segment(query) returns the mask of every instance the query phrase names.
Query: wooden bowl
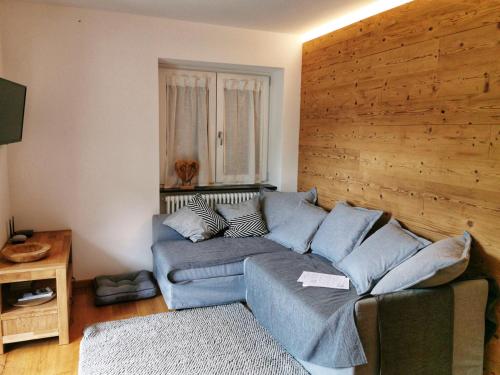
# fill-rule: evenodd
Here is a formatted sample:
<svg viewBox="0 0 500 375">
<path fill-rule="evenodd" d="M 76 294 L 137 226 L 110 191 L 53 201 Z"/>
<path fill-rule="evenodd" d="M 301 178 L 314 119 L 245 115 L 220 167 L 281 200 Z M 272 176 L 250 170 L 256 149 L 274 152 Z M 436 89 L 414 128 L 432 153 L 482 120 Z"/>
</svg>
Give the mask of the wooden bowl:
<svg viewBox="0 0 500 375">
<path fill-rule="evenodd" d="M 34 242 L 28 242 L 28 243 L 6 246 L 1 252 L 4 257 L 10 261 L 18 263 L 31 262 L 39 260 L 47 256 L 51 248 L 51 245 L 42 243 Z"/>
</svg>

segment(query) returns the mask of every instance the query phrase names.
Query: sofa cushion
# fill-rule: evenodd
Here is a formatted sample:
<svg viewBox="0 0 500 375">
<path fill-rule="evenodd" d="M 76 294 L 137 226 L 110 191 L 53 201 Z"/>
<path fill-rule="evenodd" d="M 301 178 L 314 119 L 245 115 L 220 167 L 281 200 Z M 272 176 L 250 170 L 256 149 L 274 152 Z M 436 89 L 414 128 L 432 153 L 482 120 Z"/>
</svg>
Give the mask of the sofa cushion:
<svg viewBox="0 0 500 375">
<path fill-rule="evenodd" d="M 428 246 L 392 270 L 383 277 L 372 290 L 371 294 L 375 295 L 393 292 L 403 290 L 414 286 L 418 288 L 433 287 L 445 284 L 457 278 L 466 270 L 470 258 L 471 236 L 467 231 L 461 236 L 451 237 L 439 241 Z"/>
<path fill-rule="evenodd" d="M 167 216 L 163 222 L 164 225 L 174 230 L 182 236 L 189 239 L 193 242 L 198 242 L 210 238 L 208 225 L 197 215 L 190 209 L 186 205 L 173 213 Z"/>
<path fill-rule="evenodd" d="M 197 242 L 205 240 L 212 237 L 222 230 L 226 228 L 228 225 L 224 218 L 216 213 L 208 204 L 200 194 L 195 194 L 185 206 L 167 217 L 163 223 L 180 233 L 183 237 L 188 238 L 193 242 Z"/>
<path fill-rule="evenodd" d="M 153 236 L 152 243 L 163 241 L 172 240 L 180 240 L 185 238 L 181 234 L 172 228 L 164 224 L 164 222 L 170 214 L 157 214 L 153 216 L 153 230 L 152 232 Z"/>
<path fill-rule="evenodd" d="M 360 246 L 355 249 L 340 262 L 335 266 L 349 277 L 356 289 L 359 295 L 367 294 L 379 280 L 388 272 L 412 256 L 419 250 L 429 245 L 431 242 L 425 239 L 421 238 L 409 231 L 402 228 L 396 220 L 391 219 L 391 221 L 365 240 Z"/>
<path fill-rule="evenodd" d="M 228 221 L 229 227 L 224 233 L 224 237 L 234 238 L 253 237 L 258 236 L 262 236 L 268 233 L 267 227 L 264 220 L 259 212 L 255 212 L 244 216 L 232 219 Z"/>
<path fill-rule="evenodd" d="M 190 241 L 184 240 L 158 242 L 152 246 L 153 255 L 156 268 L 164 274 L 166 278 L 172 282 L 176 282 L 176 280 L 186 281 L 188 279 L 194 279 L 198 274 L 201 277 L 218 277 L 234 275 L 236 271 L 241 270 L 241 265 L 236 264 L 243 261 L 246 257 L 257 254 L 282 251 L 289 251 L 286 248 L 272 241 L 262 237 L 233 238 L 217 237 L 212 239 L 196 243 Z M 233 264 L 232 266 L 220 267 L 228 264 Z M 187 271 L 196 269 L 196 271 Z M 187 272 L 179 272 L 183 270 Z"/>
<path fill-rule="evenodd" d="M 262 236 L 268 233 L 267 227 L 261 215 L 260 208 L 259 197 L 253 197 L 255 198 L 236 204 L 217 204 L 216 207 L 220 214 L 225 218 L 228 223 L 229 227 L 224 233 L 225 237 L 237 238 L 257 236 Z"/>
<path fill-rule="evenodd" d="M 270 239 L 294 251 L 302 254 L 308 251 L 310 246 L 311 240 L 327 214 L 322 208 L 311 204 L 306 201 L 301 201 L 297 207 L 289 217 L 279 225 L 270 233 L 266 235 L 266 238 Z"/>
<path fill-rule="evenodd" d="M 207 279 L 221 277 L 239 275 L 243 275 L 243 261 L 237 262 L 219 265 L 188 269 L 176 270 L 170 273 L 170 280 L 176 283 L 186 282 L 189 281 Z"/>
<path fill-rule="evenodd" d="M 315 235 L 311 245 L 312 252 L 323 256 L 335 263 L 339 262 L 361 243 L 370 230 L 383 213 L 383 211 L 375 210 L 371 210 L 359 207 L 353 207 L 345 202 L 337 202 L 334 208 L 328 215 L 323 222 Z"/>
<path fill-rule="evenodd" d="M 232 219 L 250 214 L 257 212 L 260 212 L 260 199 L 257 195 L 251 199 L 239 203 L 233 204 L 224 204 L 216 203 L 216 210 L 228 221 Z"/>
<path fill-rule="evenodd" d="M 245 262 L 245 280 L 247 288 L 247 302 L 259 322 L 293 355 L 297 358 L 329 367 L 347 367 L 367 363 L 356 329 L 352 306 L 359 298 L 353 286 L 348 290 L 317 287 L 304 287 L 297 281 L 303 271 L 308 271 L 339 275 L 343 275 L 325 258 L 312 254 L 300 254 L 290 251 L 285 254 L 263 254 L 248 258 Z"/>
<path fill-rule="evenodd" d="M 316 187 L 306 192 L 279 192 L 263 191 L 261 194 L 261 206 L 263 215 L 267 225 L 268 230 L 271 232 L 281 223 L 289 217 L 302 200 L 305 200 L 310 203 L 315 204 L 317 200 L 317 194 Z"/>
</svg>

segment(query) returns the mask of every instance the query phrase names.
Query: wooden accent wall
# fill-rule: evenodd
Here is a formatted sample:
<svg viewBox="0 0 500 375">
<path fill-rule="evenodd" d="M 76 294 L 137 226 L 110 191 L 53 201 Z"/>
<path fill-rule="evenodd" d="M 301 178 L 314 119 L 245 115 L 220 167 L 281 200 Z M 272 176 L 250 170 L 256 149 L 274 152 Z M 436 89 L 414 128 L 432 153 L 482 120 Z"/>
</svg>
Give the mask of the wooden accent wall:
<svg viewBox="0 0 500 375">
<path fill-rule="evenodd" d="M 330 209 L 336 200 L 345 199 L 357 205 L 382 209 L 393 215 L 412 230 L 433 240 L 468 230 L 475 239 L 473 252 L 500 282 L 500 0 L 417 0 L 407 5 L 399 7 L 306 43 L 303 47 L 299 173 L 299 189 L 319 188 L 319 204 Z M 500 374 L 500 342 L 498 336 L 489 344 L 485 374 Z"/>
</svg>

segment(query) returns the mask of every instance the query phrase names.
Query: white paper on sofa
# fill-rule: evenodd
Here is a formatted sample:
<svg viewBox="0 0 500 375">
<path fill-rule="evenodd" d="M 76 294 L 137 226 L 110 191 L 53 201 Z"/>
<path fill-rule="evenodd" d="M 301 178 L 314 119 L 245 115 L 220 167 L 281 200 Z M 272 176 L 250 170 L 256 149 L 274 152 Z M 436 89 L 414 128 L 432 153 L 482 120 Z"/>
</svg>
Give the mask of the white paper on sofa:
<svg viewBox="0 0 500 375">
<path fill-rule="evenodd" d="M 297 281 L 302 282 L 304 287 L 308 286 L 317 287 L 322 287 L 340 289 L 349 289 L 349 279 L 344 276 L 328 274 L 304 271 L 301 275 Z"/>
</svg>

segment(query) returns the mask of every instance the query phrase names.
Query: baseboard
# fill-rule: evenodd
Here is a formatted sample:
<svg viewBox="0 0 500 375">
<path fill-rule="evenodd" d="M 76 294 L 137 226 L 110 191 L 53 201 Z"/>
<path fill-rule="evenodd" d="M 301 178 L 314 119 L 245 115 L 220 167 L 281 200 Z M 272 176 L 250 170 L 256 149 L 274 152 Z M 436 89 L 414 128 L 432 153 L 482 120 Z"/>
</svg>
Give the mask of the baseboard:
<svg viewBox="0 0 500 375">
<path fill-rule="evenodd" d="M 84 279 L 82 280 L 73 280 L 72 287 L 73 285 L 73 289 L 80 289 L 91 288 L 93 284 L 93 279 Z"/>
</svg>

